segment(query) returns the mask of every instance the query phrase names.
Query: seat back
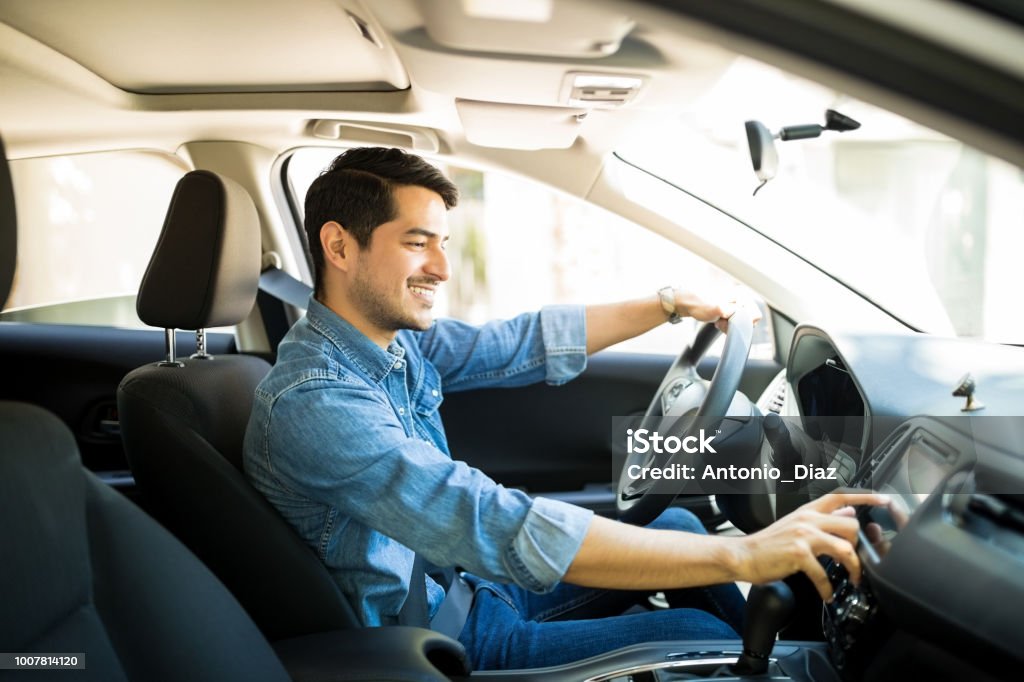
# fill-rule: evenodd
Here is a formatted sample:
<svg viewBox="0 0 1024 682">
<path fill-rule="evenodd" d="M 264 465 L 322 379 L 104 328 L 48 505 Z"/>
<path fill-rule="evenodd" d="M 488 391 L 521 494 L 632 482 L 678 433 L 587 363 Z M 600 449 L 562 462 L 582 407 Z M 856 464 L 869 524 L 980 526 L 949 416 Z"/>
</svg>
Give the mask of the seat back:
<svg viewBox="0 0 1024 682">
<path fill-rule="evenodd" d="M 73 436 L 59 418 L 36 406 L 0 401 L 0 517 L 0 544 L 6 551 L 0 565 L 0 651 L 78 654 L 85 670 L 76 671 L 75 680 L 288 680 L 289 676 L 266 640 L 232 595 L 180 543 L 125 498 L 82 468 Z"/>
<path fill-rule="evenodd" d="M 255 206 L 245 190 L 231 180 L 207 171 L 193 171 L 182 178 L 174 192 L 163 230 L 141 286 L 137 305 L 140 318 L 148 324 L 168 329 L 168 353 L 164 361 L 140 367 L 127 375 L 118 388 L 119 417 L 129 464 L 153 514 L 203 560 L 239 600 L 270 640 L 360 625 L 322 563 L 275 510 L 246 480 L 241 470 L 242 443 L 257 385 L 271 367 L 262 359 L 244 355 L 208 356 L 202 347 L 190 358 L 178 359 L 173 341 L 173 328 L 194 329 L 237 324 L 249 315 L 257 293 L 260 262 L 260 230 Z"/>
<path fill-rule="evenodd" d="M 82 669 L 70 674 L 76 679 L 109 681 L 171 679 L 288 681 L 289 677 L 270 646 L 234 598 L 195 557 L 130 502 L 83 469 L 73 435 L 57 417 L 37 406 L 0 400 L 0 548 L 4 548 L 0 566 L 0 652 L 75 654 Z M 8 297 L 16 255 L 16 218 L 11 180 L 3 145 L 0 139 L 0 309 Z"/>
</svg>

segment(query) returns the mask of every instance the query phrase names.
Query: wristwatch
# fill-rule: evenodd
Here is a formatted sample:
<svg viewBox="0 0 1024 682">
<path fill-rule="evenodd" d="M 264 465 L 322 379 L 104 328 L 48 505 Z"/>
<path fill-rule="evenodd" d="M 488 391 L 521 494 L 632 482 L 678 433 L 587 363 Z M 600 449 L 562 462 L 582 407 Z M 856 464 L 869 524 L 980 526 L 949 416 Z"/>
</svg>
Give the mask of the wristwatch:
<svg viewBox="0 0 1024 682">
<path fill-rule="evenodd" d="M 678 324 L 683 318 L 678 313 L 676 309 L 675 296 L 675 287 L 671 286 L 666 286 L 658 290 L 658 293 L 661 305 L 668 318 L 668 322 L 672 324 Z"/>
</svg>

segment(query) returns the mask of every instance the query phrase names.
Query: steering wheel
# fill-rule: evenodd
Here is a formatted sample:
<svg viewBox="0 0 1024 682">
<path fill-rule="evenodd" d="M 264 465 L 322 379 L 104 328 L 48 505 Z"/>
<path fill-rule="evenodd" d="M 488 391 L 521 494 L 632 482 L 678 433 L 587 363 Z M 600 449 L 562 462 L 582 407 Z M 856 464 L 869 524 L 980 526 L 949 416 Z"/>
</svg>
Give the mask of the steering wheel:
<svg viewBox="0 0 1024 682">
<path fill-rule="evenodd" d="M 706 323 L 669 369 L 656 392 L 638 428 L 657 432 L 664 436 L 676 436 L 685 442 L 696 442 L 701 429 L 713 432 L 728 414 L 737 391 L 750 349 L 753 329 L 753 312 L 741 306 L 729 319 L 725 343 L 721 358 L 710 382 L 699 377 L 696 366 L 720 333 L 714 323 Z M 683 453 L 649 452 L 641 454 L 635 452 L 628 455 L 620 473 L 617 487 L 616 504 L 619 520 L 636 525 L 646 525 L 659 516 L 677 496 L 686 482 L 674 479 L 634 479 L 626 475 L 632 465 L 656 468 L 670 467 L 683 457 Z M 692 436 L 694 441 L 684 441 Z"/>
</svg>

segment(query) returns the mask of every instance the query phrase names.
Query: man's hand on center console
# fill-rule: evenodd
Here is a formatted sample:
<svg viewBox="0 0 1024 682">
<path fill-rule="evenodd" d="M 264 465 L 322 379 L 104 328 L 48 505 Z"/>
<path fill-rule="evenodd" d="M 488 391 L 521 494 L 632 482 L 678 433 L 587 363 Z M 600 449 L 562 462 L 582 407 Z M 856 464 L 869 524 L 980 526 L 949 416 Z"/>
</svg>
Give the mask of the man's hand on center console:
<svg viewBox="0 0 1024 682">
<path fill-rule="evenodd" d="M 759 584 L 781 579 L 799 571 L 804 572 L 815 585 L 823 600 L 830 601 L 832 597 L 832 586 L 818 558 L 821 554 L 830 556 L 846 568 L 854 585 L 860 581 L 860 562 L 855 551 L 859 522 L 847 509 L 855 505 L 889 505 L 889 496 L 873 493 L 831 493 L 804 505 L 763 530 L 740 539 L 740 579 Z"/>
</svg>

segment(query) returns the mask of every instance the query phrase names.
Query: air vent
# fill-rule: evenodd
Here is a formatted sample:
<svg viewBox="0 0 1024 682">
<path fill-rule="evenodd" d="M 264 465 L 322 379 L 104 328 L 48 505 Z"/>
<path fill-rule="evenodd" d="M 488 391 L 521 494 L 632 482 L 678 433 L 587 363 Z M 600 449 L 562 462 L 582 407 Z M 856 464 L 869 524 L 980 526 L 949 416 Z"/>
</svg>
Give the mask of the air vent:
<svg viewBox="0 0 1024 682">
<path fill-rule="evenodd" d="M 374 45 L 378 48 L 383 48 L 382 44 L 377 38 L 368 24 L 362 19 L 351 12 L 346 12 L 349 18 L 362 37 Z"/>
<path fill-rule="evenodd" d="M 975 514 L 992 522 L 998 526 L 1019 533 L 1024 533 L 1024 510 L 1018 508 L 1014 505 L 1020 502 L 1012 497 L 1004 498 L 999 495 L 988 495 L 974 492 L 968 499 L 966 506 L 967 512 Z"/>
<path fill-rule="evenodd" d="M 774 389 L 767 404 L 767 410 L 780 415 L 784 404 L 787 392 L 787 383 L 785 379 L 785 375 L 782 375 L 775 383 Z"/>
</svg>

